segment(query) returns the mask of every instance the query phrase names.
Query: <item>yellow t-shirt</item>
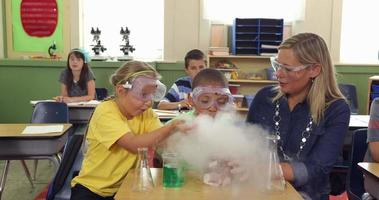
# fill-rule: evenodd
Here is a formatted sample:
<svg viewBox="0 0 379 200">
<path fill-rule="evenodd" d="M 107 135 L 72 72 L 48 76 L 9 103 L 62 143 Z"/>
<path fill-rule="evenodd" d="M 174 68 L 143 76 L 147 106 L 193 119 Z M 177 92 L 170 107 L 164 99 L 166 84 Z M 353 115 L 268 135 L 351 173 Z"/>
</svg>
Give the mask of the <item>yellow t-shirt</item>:
<svg viewBox="0 0 379 200">
<path fill-rule="evenodd" d="M 136 160 L 136 155 L 129 152 L 120 146 L 114 143 L 126 133 L 131 133 L 137 135 L 143 134 L 154 130 L 162 126 L 162 125 L 157 116 L 151 108 L 130 120 L 127 119 L 120 111 L 114 100 L 109 100 L 98 105 L 94 112 L 90 122 L 87 135 L 88 149 L 84 156 L 82 167 L 78 176 L 73 179 L 71 183 L 72 187 L 79 183 L 98 195 L 104 196 L 111 196 L 115 194 L 119 188 L 128 171 L 133 165 Z"/>
</svg>

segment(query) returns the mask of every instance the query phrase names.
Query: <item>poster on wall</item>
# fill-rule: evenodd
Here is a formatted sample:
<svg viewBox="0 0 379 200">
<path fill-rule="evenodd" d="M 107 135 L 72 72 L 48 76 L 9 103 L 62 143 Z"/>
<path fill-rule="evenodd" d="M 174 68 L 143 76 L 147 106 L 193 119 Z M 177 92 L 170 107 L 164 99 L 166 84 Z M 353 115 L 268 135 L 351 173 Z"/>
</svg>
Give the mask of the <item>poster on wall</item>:
<svg viewBox="0 0 379 200">
<path fill-rule="evenodd" d="M 27 52 L 47 52 L 50 45 L 54 42 L 56 43 L 58 50 L 63 50 L 63 11 L 62 0 L 12 0 L 12 29 L 13 47 L 14 51 Z"/>
</svg>

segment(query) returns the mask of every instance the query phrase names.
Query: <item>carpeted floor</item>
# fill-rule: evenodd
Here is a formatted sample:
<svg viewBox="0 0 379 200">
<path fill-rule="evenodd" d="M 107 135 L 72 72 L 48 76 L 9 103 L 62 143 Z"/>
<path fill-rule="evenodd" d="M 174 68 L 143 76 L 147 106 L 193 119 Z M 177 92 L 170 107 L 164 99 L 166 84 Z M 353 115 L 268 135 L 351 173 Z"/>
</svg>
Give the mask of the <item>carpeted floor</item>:
<svg viewBox="0 0 379 200">
<path fill-rule="evenodd" d="M 33 200 L 35 196 L 43 190 L 52 179 L 55 168 L 53 164 L 46 160 L 39 160 L 38 165 L 36 180 L 34 180 L 34 188 L 32 187 L 27 178 L 23 169 L 20 161 L 15 160 L 10 162 L 10 166 L 8 171 L 8 175 L 6 181 L 5 188 L 2 195 L 2 200 Z M 27 161 L 28 168 L 33 174 L 33 161 Z M 0 173 L 4 168 L 5 161 L 0 161 Z"/>
</svg>

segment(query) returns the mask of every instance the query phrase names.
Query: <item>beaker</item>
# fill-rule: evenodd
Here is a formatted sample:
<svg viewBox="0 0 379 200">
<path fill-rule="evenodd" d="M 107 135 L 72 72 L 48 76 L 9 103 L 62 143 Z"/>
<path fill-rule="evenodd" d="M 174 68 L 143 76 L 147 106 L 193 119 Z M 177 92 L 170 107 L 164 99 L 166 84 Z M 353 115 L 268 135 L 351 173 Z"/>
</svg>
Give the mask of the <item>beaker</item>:
<svg viewBox="0 0 379 200">
<path fill-rule="evenodd" d="M 150 169 L 148 165 L 148 159 L 147 157 L 148 153 L 148 148 L 144 147 L 142 148 L 138 148 L 138 155 L 137 160 L 136 167 L 134 171 L 133 183 L 132 187 L 132 191 L 139 192 L 148 192 L 154 189 L 154 185 Z"/>
<path fill-rule="evenodd" d="M 174 188 L 183 186 L 184 182 L 185 172 L 183 164 L 176 153 L 171 152 L 167 153 L 167 152 L 162 155 L 163 161 L 163 187 Z"/>
<path fill-rule="evenodd" d="M 268 173 L 266 185 L 266 189 L 270 191 L 283 191 L 285 186 L 285 181 L 277 152 L 277 147 L 278 139 L 276 135 L 271 135 L 267 137 L 268 141 L 269 148 L 268 157 Z"/>
</svg>

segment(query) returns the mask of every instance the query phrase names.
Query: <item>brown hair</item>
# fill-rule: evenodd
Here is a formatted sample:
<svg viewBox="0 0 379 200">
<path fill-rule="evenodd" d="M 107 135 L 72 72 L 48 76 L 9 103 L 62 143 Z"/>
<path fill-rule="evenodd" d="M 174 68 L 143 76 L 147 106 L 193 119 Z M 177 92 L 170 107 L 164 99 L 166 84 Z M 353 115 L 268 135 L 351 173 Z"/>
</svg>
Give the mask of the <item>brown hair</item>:
<svg viewBox="0 0 379 200">
<path fill-rule="evenodd" d="M 192 49 L 194 50 L 190 50 L 186 55 L 184 59 L 185 61 L 185 68 L 187 69 L 189 65 L 190 60 L 204 60 L 205 62 L 205 56 L 203 52 L 201 50 L 197 49 Z"/>
<path fill-rule="evenodd" d="M 141 61 L 130 61 L 125 63 L 122 66 L 116 70 L 114 74 L 112 74 L 109 80 L 110 82 L 113 86 L 117 86 L 119 84 L 124 84 L 125 82 L 130 80 L 138 76 L 148 76 L 156 78 L 160 78 L 161 76 L 160 75 L 153 67 L 146 63 Z"/>
<path fill-rule="evenodd" d="M 210 68 L 206 68 L 206 69 L 200 71 L 194 78 L 192 83 L 192 87 L 193 89 L 199 86 L 207 84 L 218 84 L 226 88 L 228 87 L 228 82 L 226 78 L 223 73 L 218 70 Z"/>
</svg>

